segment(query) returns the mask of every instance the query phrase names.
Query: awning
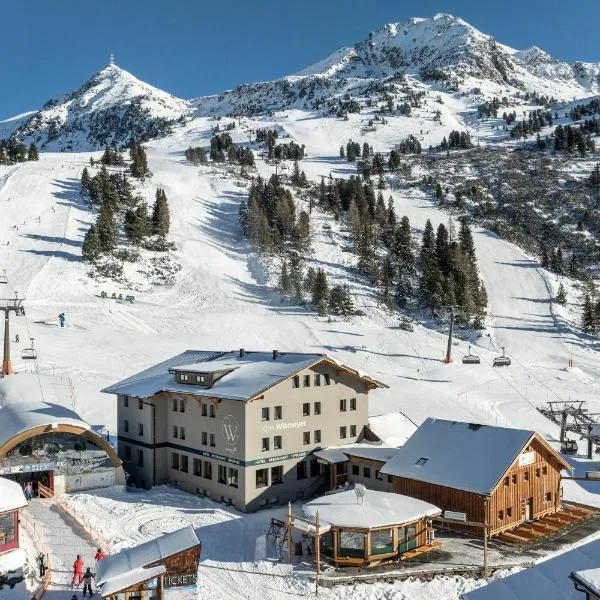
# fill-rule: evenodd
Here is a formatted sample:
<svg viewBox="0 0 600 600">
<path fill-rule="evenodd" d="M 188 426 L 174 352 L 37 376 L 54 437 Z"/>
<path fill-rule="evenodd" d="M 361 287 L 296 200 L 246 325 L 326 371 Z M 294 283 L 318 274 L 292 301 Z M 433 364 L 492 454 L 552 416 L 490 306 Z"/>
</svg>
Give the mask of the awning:
<svg viewBox="0 0 600 600">
<path fill-rule="evenodd" d="M 346 462 L 349 460 L 348 456 L 343 452 L 336 448 L 330 448 L 328 449 L 319 450 L 313 453 L 318 459 L 327 463 L 334 464 Z"/>
</svg>

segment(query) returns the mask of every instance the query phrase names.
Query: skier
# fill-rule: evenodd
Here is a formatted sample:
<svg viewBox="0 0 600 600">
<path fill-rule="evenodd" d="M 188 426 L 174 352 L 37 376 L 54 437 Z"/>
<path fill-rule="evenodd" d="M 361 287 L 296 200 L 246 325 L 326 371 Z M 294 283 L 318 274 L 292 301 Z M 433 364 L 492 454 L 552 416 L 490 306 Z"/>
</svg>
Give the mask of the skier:
<svg viewBox="0 0 600 600">
<path fill-rule="evenodd" d="M 63 328 L 65 323 L 65 315 L 64 313 L 60 313 L 58 316 L 59 320 L 59 324 L 61 328 Z"/>
<path fill-rule="evenodd" d="M 92 581 L 95 575 L 91 573 L 91 569 L 88 567 L 83 577 L 83 596 L 85 599 L 86 590 L 88 591 L 90 599 L 93 594 L 91 586 Z"/>
<path fill-rule="evenodd" d="M 97 561 L 102 560 L 105 556 L 104 552 L 103 552 L 99 547 L 95 556 L 95 560 Z"/>
<path fill-rule="evenodd" d="M 47 561 L 46 556 L 44 553 L 40 552 L 37 557 L 37 562 L 39 569 L 39 575 L 42 579 L 44 577 L 47 567 Z"/>
<path fill-rule="evenodd" d="M 20 337 L 18 333 L 15 336 L 15 341 L 17 344 L 20 343 Z"/>
<path fill-rule="evenodd" d="M 72 585 L 74 588 L 76 584 L 79 585 L 83 580 L 83 562 L 80 555 L 78 555 L 73 565 L 73 572 Z"/>
</svg>

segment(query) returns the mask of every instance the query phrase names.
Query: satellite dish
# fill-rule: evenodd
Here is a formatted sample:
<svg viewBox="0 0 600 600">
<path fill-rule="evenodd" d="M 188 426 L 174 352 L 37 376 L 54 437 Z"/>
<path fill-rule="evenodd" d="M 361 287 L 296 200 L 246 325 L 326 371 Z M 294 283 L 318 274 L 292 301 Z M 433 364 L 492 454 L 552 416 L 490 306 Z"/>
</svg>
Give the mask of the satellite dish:
<svg viewBox="0 0 600 600">
<path fill-rule="evenodd" d="M 365 496 L 366 489 L 364 485 L 360 483 L 356 483 L 354 489 L 357 499 L 357 505 L 358 503 L 362 504 Z"/>
</svg>

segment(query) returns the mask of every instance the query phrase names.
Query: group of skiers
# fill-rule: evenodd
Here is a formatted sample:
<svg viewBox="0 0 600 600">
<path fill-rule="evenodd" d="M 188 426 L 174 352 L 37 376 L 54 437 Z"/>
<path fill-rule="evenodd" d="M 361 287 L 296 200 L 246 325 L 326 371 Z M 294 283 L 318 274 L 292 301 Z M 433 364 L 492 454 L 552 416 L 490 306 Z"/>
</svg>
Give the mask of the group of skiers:
<svg viewBox="0 0 600 600">
<path fill-rule="evenodd" d="M 91 598 L 94 593 L 92 590 L 92 582 L 95 576 L 90 567 L 87 567 L 84 573 L 84 564 L 80 554 L 77 557 L 73 565 L 73 570 L 72 587 L 76 587 L 83 583 L 83 590 L 82 595 L 84 599 L 87 592 Z M 96 562 L 103 559 L 105 555 L 102 550 L 98 547 L 95 557 Z M 71 600 L 78 600 L 77 594 L 73 594 Z"/>
</svg>

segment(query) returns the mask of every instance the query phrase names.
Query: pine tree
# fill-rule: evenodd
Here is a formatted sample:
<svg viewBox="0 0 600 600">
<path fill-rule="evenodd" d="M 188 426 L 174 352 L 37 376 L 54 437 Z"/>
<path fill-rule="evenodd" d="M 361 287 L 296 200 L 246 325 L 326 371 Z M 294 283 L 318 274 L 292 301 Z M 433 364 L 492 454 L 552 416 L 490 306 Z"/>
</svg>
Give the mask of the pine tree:
<svg viewBox="0 0 600 600">
<path fill-rule="evenodd" d="M 139 245 L 147 234 L 149 229 L 148 208 L 146 203 L 142 202 L 137 208 L 128 210 L 125 214 L 124 225 L 125 233 L 132 244 Z"/>
<path fill-rule="evenodd" d="M 462 253 L 469 256 L 473 261 L 475 257 L 475 247 L 471 230 L 469 224 L 468 220 L 465 216 L 460 219 L 459 238 L 459 245 Z"/>
<path fill-rule="evenodd" d="M 328 300 L 329 289 L 327 279 L 324 270 L 320 268 L 316 270 L 314 283 L 313 284 L 311 297 L 313 306 L 318 308 L 320 304 L 324 303 L 326 304 Z"/>
<path fill-rule="evenodd" d="M 39 160 L 39 153 L 37 148 L 35 144 L 31 143 L 28 151 L 27 158 L 28 161 L 35 161 Z"/>
<path fill-rule="evenodd" d="M 96 222 L 96 229 L 98 234 L 100 250 L 103 252 L 109 252 L 113 250 L 116 244 L 118 231 L 113 211 L 111 209 L 109 204 L 103 201 Z"/>
<path fill-rule="evenodd" d="M 596 334 L 596 323 L 597 325 L 596 317 L 593 305 L 589 294 L 585 294 L 584 303 L 582 318 L 582 329 L 585 333 L 592 334 Z"/>
<path fill-rule="evenodd" d="M 0 164 L 5 164 L 7 163 L 7 159 L 5 150 L 3 145 L 0 145 Z"/>
<path fill-rule="evenodd" d="M 148 168 L 146 154 L 142 146 L 133 139 L 130 146 L 130 157 L 132 161 L 130 170 L 133 177 L 144 179 L 146 176 L 150 174 Z"/>
<path fill-rule="evenodd" d="M 82 257 L 84 261 L 92 263 L 99 257 L 101 250 L 100 245 L 100 241 L 96 227 L 93 223 L 84 236 L 82 247 Z"/>
<path fill-rule="evenodd" d="M 340 147 L 339 155 L 341 158 L 345 158 L 345 152 L 344 147 L 342 144 Z"/>
<path fill-rule="evenodd" d="M 288 270 L 287 262 L 285 260 L 282 264 L 280 275 L 278 281 L 278 289 L 282 295 L 290 295 L 292 289 L 292 285 L 290 277 Z"/>
<path fill-rule="evenodd" d="M 303 287 L 306 292 L 312 294 L 313 289 L 316 277 L 316 270 L 312 267 L 308 267 L 303 283 Z"/>
<path fill-rule="evenodd" d="M 436 185 L 435 190 L 436 199 L 441 200 L 443 199 L 443 191 L 440 183 L 438 182 Z"/>
<path fill-rule="evenodd" d="M 152 234 L 157 235 L 165 236 L 168 234 L 170 227 L 170 218 L 168 202 L 164 189 L 158 188 L 156 192 L 156 197 L 152 213 Z"/>
<path fill-rule="evenodd" d="M 385 307 L 392 311 L 395 306 L 395 292 L 394 287 L 395 271 L 392 261 L 388 255 L 383 261 L 379 270 L 378 293 L 378 299 Z"/>
<path fill-rule="evenodd" d="M 83 194 L 90 194 L 92 181 L 88 171 L 87 167 L 84 167 L 81 178 L 81 190 Z"/>
<path fill-rule="evenodd" d="M 329 303 L 328 310 L 330 314 L 341 316 L 348 316 L 353 315 L 355 311 L 350 294 L 349 286 L 345 285 L 341 286 L 337 285 L 337 286 L 332 287 L 329 297 Z"/>
<path fill-rule="evenodd" d="M 543 246 L 541 251 L 541 255 L 540 262 L 542 267 L 548 269 L 550 264 L 550 262 L 548 252 L 545 246 Z"/>
<path fill-rule="evenodd" d="M 556 301 L 559 305 L 564 306 L 565 306 L 567 302 L 567 298 L 565 290 L 563 285 L 562 282 L 560 282 L 556 297 Z"/>
</svg>

